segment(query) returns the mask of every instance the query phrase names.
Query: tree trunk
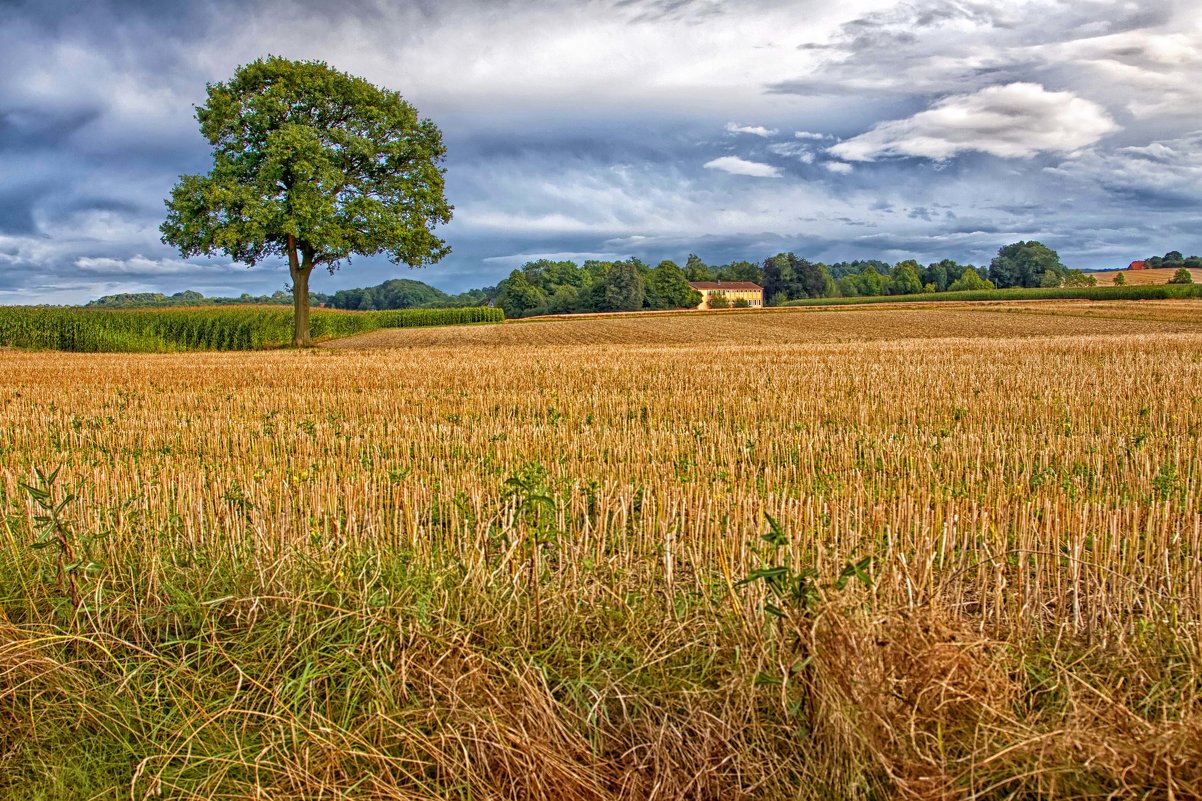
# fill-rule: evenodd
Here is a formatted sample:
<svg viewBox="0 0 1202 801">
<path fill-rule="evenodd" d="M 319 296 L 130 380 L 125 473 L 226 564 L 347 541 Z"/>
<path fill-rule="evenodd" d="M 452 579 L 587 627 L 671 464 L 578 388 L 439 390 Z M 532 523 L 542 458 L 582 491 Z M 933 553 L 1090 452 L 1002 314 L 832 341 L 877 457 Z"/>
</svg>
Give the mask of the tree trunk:
<svg viewBox="0 0 1202 801">
<path fill-rule="evenodd" d="M 297 251 L 297 246 L 293 236 L 288 235 L 288 246 L 289 267 L 293 285 L 294 305 L 294 324 L 293 347 L 308 347 L 312 344 L 310 334 L 309 277 L 313 269 L 312 255 L 306 252 L 302 261 Z"/>
</svg>

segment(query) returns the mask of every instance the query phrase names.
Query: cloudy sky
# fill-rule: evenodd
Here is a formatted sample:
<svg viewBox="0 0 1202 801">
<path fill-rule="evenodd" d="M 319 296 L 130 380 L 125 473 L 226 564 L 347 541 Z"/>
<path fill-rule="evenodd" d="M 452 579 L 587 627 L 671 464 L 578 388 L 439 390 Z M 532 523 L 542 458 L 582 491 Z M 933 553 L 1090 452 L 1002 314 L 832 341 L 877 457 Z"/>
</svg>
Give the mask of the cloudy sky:
<svg viewBox="0 0 1202 801">
<path fill-rule="evenodd" d="M 179 174 L 205 171 L 210 158 L 192 113 L 208 82 L 226 80 L 239 65 L 267 54 L 320 60 L 398 91 L 441 126 L 448 147 L 447 190 L 456 218 L 442 232 L 455 251 L 439 265 L 416 272 L 371 259 L 314 280 L 314 291 L 369 285 L 394 276 L 419 278 L 451 292 L 494 283 L 515 266 L 534 257 L 682 259 L 691 251 L 713 264 L 790 250 L 813 259 L 954 259 L 985 264 L 1002 244 L 1038 238 L 1079 269 L 1112 267 L 1171 249 L 1202 253 L 1202 4 L 1194 0 L 989 0 L 792 0 L 295 0 L 213 0 L 174 4 L 149 0 L 0 0 L 0 303 L 75 302 L 114 292 L 197 289 L 211 295 L 270 292 L 285 286 L 287 271 L 271 264 L 250 270 L 222 259 L 185 261 L 158 240 L 164 199 Z"/>
</svg>

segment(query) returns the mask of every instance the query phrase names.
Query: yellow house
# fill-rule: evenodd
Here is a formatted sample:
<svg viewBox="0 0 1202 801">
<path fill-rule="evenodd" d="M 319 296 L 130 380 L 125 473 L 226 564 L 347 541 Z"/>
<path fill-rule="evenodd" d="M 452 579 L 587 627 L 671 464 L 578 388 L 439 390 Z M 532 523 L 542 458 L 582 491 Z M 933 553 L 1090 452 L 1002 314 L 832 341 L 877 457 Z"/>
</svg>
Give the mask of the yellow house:
<svg viewBox="0 0 1202 801">
<path fill-rule="evenodd" d="M 720 297 L 725 298 L 729 307 L 733 307 L 741 301 L 745 301 L 748 307 L 763 307 L 763 288 L 752 282 L 736 282 L 719 280 L 710 282 L 689 282 L 690 287 L 702 294 L 702 301 L 697 308 L 702 310 L 711 308 L 711 298 Z"/>
</svg>

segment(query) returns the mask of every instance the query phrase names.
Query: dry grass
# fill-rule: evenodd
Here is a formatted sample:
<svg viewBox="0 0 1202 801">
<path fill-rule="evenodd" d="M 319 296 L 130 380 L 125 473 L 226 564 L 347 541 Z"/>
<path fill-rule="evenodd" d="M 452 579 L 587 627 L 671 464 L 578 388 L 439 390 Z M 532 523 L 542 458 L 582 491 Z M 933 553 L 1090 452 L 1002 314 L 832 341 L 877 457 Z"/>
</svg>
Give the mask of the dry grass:
<svg viewBox="0 0 1202 801">
<path fill-rule="evenodd" d="M 1177 268 L 1154 268 L 1141 270 L 1119 270 L 1088 273 L 1097 278 L 1098 285 L 1114 285 L 1114 277 L 1119 274 L 1123 275 L 1128 285 L 1166 284 L 1172 278 Z M 1195 283 L 1202 283 L 1202 269 L 1189 269 Z"/>
<path fill-rule="evenodd" d="M 380 331 L 332 341 L 326 347 L 341 349 L 460 347 L 504 347 L 558 345 L 691 345 L 730 346 L 888 341 L 901 339 L 978 338 L 1042 338 L 1081 335 L 1153 335 L 1184 332 L 1202 332 L 1202 307 L 1192 299 L 1161 301 L 1039 301 L 908 304 L 904 306 L 852 306 L 821 308 L 787 308 L 756 311 L 700 312 L 648 315 L 597 316 L 590 319 L 546 318 L 507 322 L 499 326 L 478 326 L 470 330 L 442 329 Z M 1019 324 L 1011 315 L 1026 312 L 1038 315 Z M 1087 321 L 1072 318 L 1092 317 Z"/>
<path fill-rule="evenodd" d="M 0 701 L 0 793 L 16 798 L 407 798 L 588 799 L 1190 797 L 1202 796 L 1202 493 L 1202 340 L 1196 302 L 1095 306 L 1091 303 L 999 309 L 884 309 L 554 322 L 402 332 L 405 350 L 122 356 L 0 353 Z M 75 574 L 82 603 L 74 606 L 51 549 L 31 551 L 33 509 L 19 483 L 56 464 L 76 497 L 63 510 L 79 553 L 95 567 Z M 787 571 L 777 594 L 762 581 L 735 583 L 764 565 Z M 779 522 L 788 544 L 765 543 L 767 514 Z M 867 558 L 863 578 L 836 582 L 848 563 Z"/>
</svg>

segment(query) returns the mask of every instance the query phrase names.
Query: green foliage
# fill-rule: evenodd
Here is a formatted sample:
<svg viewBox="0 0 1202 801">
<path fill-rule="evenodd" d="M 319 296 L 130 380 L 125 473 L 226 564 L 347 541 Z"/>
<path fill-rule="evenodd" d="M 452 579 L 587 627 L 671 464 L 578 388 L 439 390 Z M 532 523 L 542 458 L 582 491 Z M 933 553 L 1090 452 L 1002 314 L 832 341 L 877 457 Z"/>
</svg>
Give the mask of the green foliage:
<svg viewBox="0 0 1202 801">
<path fill-rule="evenodd" d="M 1192 284 L 1194 283 L 1191 271 L 1185 267 L 1181 267 L 1176 270 L 1174 274 L 1170 279 L 1168 283 L 1173 284 Z"/>
<path fill-rule="evenodd" d="M 196 110 L 202 133 L 212 146 L 213 166 L 208 175 L 184 175 L 167 200 L 168 216 L 161 228 L 164 243 L 175 245 L 185 257 L 223 253 L 250 266 L 275 257 L 287 257 L 295 289 L 297 345 L 307 341 L 308 277 L 314 266 L 323 265 L 332 271 L 355 255 L 385 254 L 394 262 L 415 267 L 433 263 L 450 251 L 445 242 L 433 235 L 434 226 L 450 221 L 452 208 L 445 201 L 442 162 L 445 152 L 439 129 L 429 119 L 419 119 L 417 111 L 396 92 L 380 88 L 320 63 L 268 57 L 239 68 L 229 82 L 208 85 L 207 102 Z"/>
<path fill-rule="evenodd" d="M 1064 282 L 1063 274 L 1051 269 L 1047 269 L 1042 275 L 1038 285 L 1043 288 L 1054 288 L 1062 286 Z"/>
<path fill-rule="evenodd" d="M 99 309 L 0 307 L 0 346 L 81 352 L 158 352 L 188 350 L 250 350 L 283 346 L 292 339 L 292 313 L 282 308 L 231 308 L 104 310 Z M 500 321 L 505 317 L 500 309 L 485 307 L 404 310 L 367 313 L 314 310 L 311 319 L 312 333 L 316 339 L 331 339 L 383 328 L 447 325 Z"/>
<path fill-rule="evenodd" d="M 840 276 L 837 281 L 838 294 L 843 297 L 866 296 L 875 296 L 886 294 L 889 286 L 889 280 L 878 269 L 884 269 L 888 270 L 888 266 L 882 267 L 877 262 L 860 262 L 850 270 L 839 270 Z"/>
<path fill-rule="evenodd" d="M 789 299 L 828 297 L 835 296 L 840 290 L 826 265 L 812 262 L 798 257 L 792 253 L 781 253 L 764 261 L 761 270 L 763 287 L 768 298 L 782 293 Z"/>
<path fill-rule="evenodd" d="M 891 294 L 917 294 L 923 292 L 923 286 L 919 272 L 921 268 L 915 260 L 908 260 L 897 264 L 891 274 Z"/>
<path fill-rule="evenodd" d="M 986 291 L 994 288 L 994 284 L 982 277 L 978 271 L 974 268 L 970 268 L 965 270 L 960 276 L 947 287 L 947 291 L 952 292 L 975 291 Z"/>
<path fill-rule="evenodd" d="M 449 295 L 422 282 L 409 279 L 392 279 L 374 287 L 355 289 L 339 290 L 329 298 L 328 305 L 333 308 L 353 310 L 378 310 L 414 308 L 448 303 L 451 299 Z"/>
<path fill-rule="evenodd" d="M 646 306 L 652 309 L 671 309 L 695 307 L 701 303 L 702 297 L 700 293 L 690 287 L 684 272 L 672 261 L 663 261 L 654 269 L 650 271 L 646 283 Z"/>
<path fill-rule="evenodd" d="M 1128 283 L 1123 273 L 1119 272 L 1114 276 L 1113 282 L 1115 286 L 1124 286 Z"/>
<path fill-rule="evenodd" d="M 496 301 L 509 317 L 586 312 L 694 308 L 701 302 L 701 296 L 689 286 L 685 271 L 671 261 L 664 261 L 653 269 L 639 260 L 634 258 L 623 261 L 586 261 L 582 266 L 570 261 L 539 260 L 526 263 L 498 284 L 495 290 Z M 740 263 L 722 268 L 734 270 L 745 269 Z"/>
<path fill-rule="evenodd" d="M 716 280 L 738 282 L 750 282 L 763 285 L 764 281 L 764 274 L 760 265 L 745 261 L 735 261 L 716 269 Z"/>
<path fill-rule="evenodd" d="M 376 328 L 424 327 L 502 322 L 505 318 L 500 308 L 476 306 L 474 307 L 393 310 L 377 312 L 368 317 Z"/>
<path fill-rule="evenodd" d="M 1098 282 L 1095 276 L 1087 274 L 1081 270 L 1073 269 L 1069 269 L 1065 271 L 1061 285 L 1068 287 L 1084 287 L 1097 286 Z"/>
<path fill-rule="evenodd" d="M 603 311 L 633 311 L 643 308 L 646 291 L 638 266 L 634 260 L 615 262 L 610 268 L 605 277 L 601 302 L 599 308 Z"/>
<path fill-rule="evenodd" d="M 571 285 L 562 285 L 556 289 L 554 293 L 547 301 L 545 309 L 548 314 L 566 314 L 580 311 L 584 302 L 578 289 Z"/>
<path fill-rule="evenodd" d="M 53 549 L 55 558 L 56 581 L 61 586 L 65 583 L 73 606 L 79 608 L 81 601 L 79 584 L 81 580 L 100 568 L 88 555 L 90 541 L 86 538 L 77 536 L 63 517 L 65 509 L 75 498 L 69 491 L 59 496 L 54 489 L 59 475 L 59 468 L 48 474 L 35 467 L 36 483 L 32 485 L 24 483 L 19 484 L 41 513 L 34 516 L 33 523 L 41 529 L 31 546 L 33 550 Z"/>
<path fill-rule="evenodd" d="M 1152 256 L 1144 259 L 1148 268 L 1173 269 L 1185 268 L 1190 269 L 1202 268 L 1202 258 L 1195 255 L 1184 257 L 1181 251 L 1172 250 L 1161 256 Z"/>
<path fill-rule="evenodd" d="M 999 249 L 998 254 L 991 262 L 988 276 L 998 288 L 1049 286 L 1045 282 L 1053 280 L 1047 277 L 1047 273 L 1052 273 L 1058 282 L 1067 268 L 1061 263 L 1056 252 L 1037 241 L 1012 243 Z"/>
<path fill-rule="evenodd" d="M 684 270 L 687 280 L 693 282 L 715 281 L 717 278 L 715 271 L 704 263 L 698 255 L 690 253 L 687 258 Z"/>
<path fill-rule="evenodd" d="M 507 279 L 498 286 L 499 291 L 497 301 L 507 317 L 519 317 L 528 315 L 542 309 L 546 301 L 546 293 L 539 287 L 531 283 L 525 272 L 521 270 L 514 270 Z"/>
<path fill-rule="evenodd" d="M 852 579 L 868 588 L 875 582 L 870 572 L 876 560 L 871 556 L 845 564 L 839 575 L 829 582 L 819 582 L 819 572 L 812 567 L 793 564 L 788 552 L 789 538 L 775 518 L 765 512 L 770 531 L 760 538 L 767 544 L 757 552 L 765 564 L 734 585 L 741 586 L 759 581 L 765 583 L 774 601 L 765 601 L 764 608 L 765 613 L 778 618 L 787 618 L 792 613 L 809 616 L 816 610 L 828 592 L 845 590 Z"/>
<path fill-rule="evenodd" d="M 145 308 L 184 307 L 222 305 L 290 305 L 294 302 L 291 292 L 277 291 L 270 295 L 254 296 L 245 293 L 238 297 L 207 297 L 201 293 L 193 290 L 185 290 L 169 296 L 162 293 L 126 293 L 104 296 L 86 303 L 84 307 L 113 309 L 126 308 Z M 311 295 L 310 303 L 325 302 L 326 295 Z"/>
</svg>

